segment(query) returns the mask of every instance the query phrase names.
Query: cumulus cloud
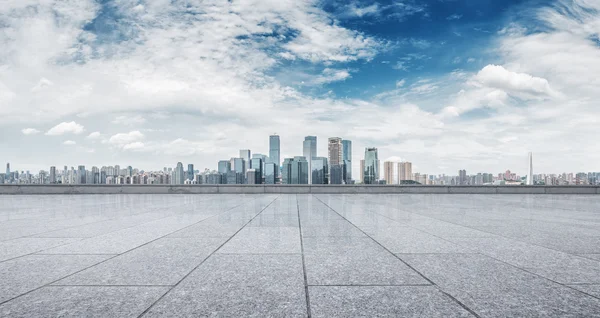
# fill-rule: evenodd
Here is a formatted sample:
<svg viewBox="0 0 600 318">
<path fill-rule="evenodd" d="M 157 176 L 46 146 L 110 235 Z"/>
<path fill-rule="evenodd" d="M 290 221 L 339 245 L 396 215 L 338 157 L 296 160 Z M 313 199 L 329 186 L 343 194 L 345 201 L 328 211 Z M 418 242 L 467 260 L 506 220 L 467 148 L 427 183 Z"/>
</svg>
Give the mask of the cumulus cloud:
<svg viewBox="0 0 600 318">
<path fill-rule="evenodd" d="M 351 73 L 347 70 L 341 69 L 337 69 L 325 68 L 322 73 L 315 78 L 313 82 L 316 84 L 324 84 L 338 81 L 342 81 L 347 79 L 351 77 Z"/>
<path fill-rule="evenodd" d="M 34 128 L 26 128 L 21 130 L 21 132 L 25 135 L 34 135 L 39 133 L 40 131 Z"/>
<path fill-rule="evenodd" d="M 75 145 L 76 143 L 76 142 L 71 140 L 67 140 L 62 143 L 65 145 Z"/>
<path fill-rule="evenodd" d="M 129 143 L 122 146 L 123 150 L 136 150 L 143 149 L 145 145 L 144 143 L 140 142 L 131 142 L 133 143 Z"/>
<path fill-rule="evenodd" d="M 56 136 L 70 133 L 75 134 L 80 134 L 85 131 L 84 126 L 83 126 L 73 121 L 69 122 L 63 122 L 51 128 L 51 129 L 46 132 L 46 135 L 52 136 Z"/>
<path fill-rule="evenodd" d="M 552 90 L 549 83 L 546 79 L 532 76 L 528 74 L 512 72 L 499 65 L 487 65 L 475 76 L 475 80 L 488 87 L 500 89 L 518 94 L 525 94 L 531 96 L 538 96 L 542 97 L 547 96 L 557 96 L 556 92 Z"/>
<path fill-rule="evenodd" d="M 109 138 L 108 143 L 112 145 L 116 146 L 120 148 L 124 148 L 125 146 L 130 145 L 129 147 L 136 147 L 131 145 L 144 139 L 144 134 L 139 131 L 132 131 L 128 133 L 119 133 L 114 135 Z"/>
</svg>

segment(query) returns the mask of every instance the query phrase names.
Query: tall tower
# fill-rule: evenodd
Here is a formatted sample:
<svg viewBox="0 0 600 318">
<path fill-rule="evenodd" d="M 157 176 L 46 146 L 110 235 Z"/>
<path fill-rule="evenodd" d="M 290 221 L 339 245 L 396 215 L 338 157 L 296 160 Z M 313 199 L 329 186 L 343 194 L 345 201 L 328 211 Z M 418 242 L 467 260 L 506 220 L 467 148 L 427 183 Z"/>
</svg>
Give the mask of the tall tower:
<svg viewBox="0 0 600 318">
<path fill-rule="evenodd" d="M 306 136 L 304 141 L 303 144 L 303 155 L 306 159 L 308 164 L 308 184 L 312 184 L 312 162 L 313 158 L 317 157 L 317 137 L 315 136 Z"/>
<path fill-rule="evenodd" d="M 371 147 L 373 148 L 365 148 L 365 152 L 364 181 L 365 184 L 375 184 L 379 179 L 379 167 L 378 152 L 377 148 Z"/>
<path fill-rule="evenodd" d="M 275 163 L 277 167 L 278 171 L 280 166 L 281 165 L 280 156 L 280 139 L 279 135 L 275 134 L 269 137 L 269 154 L 270 162 Z"/>
<path fill-rule="evenodd" d="M 528 171 L 526 183 L 528 185 L 534 185 L 533 178 L 533 173 L 532 156 L 532 152 L 529 152 L 528 155 L 528 163 L 529 161 L 528 167 Z"/>
<path fill-rule="evenodd" d="M 342 158 L 344 163 L 345 171 L 344 176 L 345 174 L 345 180 L 344 180 L 346 184 L 350 184 L 352 180 L 352 142 L 349 140 L 342 140 L 343 152 Z"/>
<path fill-rule="evenodd" d="M 243 159 L 246 163 L 247 170 L 248 169 L 252 168 L 256 169 L 256 167 L 252 167 L 251 164 L 251 150 L 247 149 L 241 149 L 239 152 L 239 157 Z"/>
<path fill-rule="evenodd" d="M 343 164 L 343 150 L 342 139 L 337 137 L 332 137 L 328 139 L 328 151 L 329 163 L 331 166 Z"/>
<path fill-rule="evenodd" d="M 393 180 L 394 168 L 395 163 L 393 162 L 386 161 L 385 163 L 384 161 L 384 178 L 386 182 L 386 184 L 391 185 L 389 184 L 394 184 Z"/>
</svg>

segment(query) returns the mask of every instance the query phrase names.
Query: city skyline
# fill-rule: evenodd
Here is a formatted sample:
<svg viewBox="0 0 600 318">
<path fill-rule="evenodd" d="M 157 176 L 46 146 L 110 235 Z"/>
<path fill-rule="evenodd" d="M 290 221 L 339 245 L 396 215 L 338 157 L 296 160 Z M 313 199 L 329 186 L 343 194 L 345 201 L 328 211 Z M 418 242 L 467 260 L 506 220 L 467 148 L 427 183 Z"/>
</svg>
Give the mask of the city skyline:
<svg viewBox="0 0 600 318">
<path fill-rule="evenodd" d="M 60 164 L 119 162 L 151 168 L 182 161 L 205 167 L 242 149 L 265 149 L 264 136 L 277 132 L 281 137 L 280 158 L 301 154 L 297 146 L 304 136 L 315 135 L 320 141 L 338 135 L 353 141 L 353 175 L 357 175 L 364 147 L 377 147 L 381 162 L 396 156 L 415 163 L 415 170 L 450 174 L 466 167 L 472 171 L 500 171 L 510 168 L 524 175 L 523 155 L 536 153 L 536 171 L 597 171 L 600 152 L 586 141 L 596 133 L 599 94 L 596 86 L 600 65 L 598 1 L 576 0 L 443 1 L 431 0 L 398 4 L 392 1 L 279 1 L 278 7 L 266 3 L 229 2 L 215 3 L 215 11 L 206 10 L 204 2 L 153 2 L 130 7 L 124 2 L 82 0 L 65 11 L 60 1 L 8 1 L 0 8 L 0 49 L 0 147 L 3 161 L 17 162 L 25 169 L 33 171 Z M 266 22 L 256 17 L 277 17 Z M 322 142 L 317 153 L 327 151 Z"/>
</svg>

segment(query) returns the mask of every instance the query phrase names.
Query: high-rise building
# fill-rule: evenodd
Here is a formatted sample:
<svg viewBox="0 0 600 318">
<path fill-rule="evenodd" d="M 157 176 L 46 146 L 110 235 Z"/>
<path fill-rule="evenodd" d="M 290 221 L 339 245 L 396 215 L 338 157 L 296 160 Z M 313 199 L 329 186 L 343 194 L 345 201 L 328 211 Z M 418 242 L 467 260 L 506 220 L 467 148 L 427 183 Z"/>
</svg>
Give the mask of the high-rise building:
<svg viewBox="0 0 600 318">
<path fill-rule="evenodd" d="M 252 158 L 251 161 L 251 165 L 256 172 L 257 174 L 257 184 L 261 184 L 262 183 L 262 179 L 264 174 L 264 169 L 263 171 L 264 164 L 262 158 L 258 157 L 260 158 Z"/>
<path fill-rule="evenodd" d="M 401 162 L 399 163 L 398 164 L 398 169 L 397 173 L 398 175 L 398 183 L 402 185 L 402 181 L 413 180 L 412 166 L 412 162 Z"/>
<path fill-rule="evenodd" d="M 308 173 L 309 175 L 308 167 L 308 163 L 306 159 L 302 156 L 297 156 L 293 158 L 288 158 L 284 159 L 284 163 L 282 165 L 282 184 L 308 184 Z"/>
<path fill-rule="evenodd" d="M 373 148 L 365 148 L 364 179 L 364 184 L 374 184 L 378 183 L 379 179 L 379 166 L 378 153 L 377 148 L 371 147 Z"/>
<path fill-rule="evenodd" d="M 265 164 L 265 184 L 276 184 L 276 181 L 278 177 L 279 169 L 278 169 L 276 164 L 272 162 L 270 162 Z"/>
<path fill-rule="evenodd" d="M 534 185 L 533 178 L 533 171 L 532 156 L 532 152 L 529 152 L 528 157 L 528 170 L 526 184 L 529 185 Z"/>
<path fill-rule="evenodd" d="M 269 156 L 270 162 L 275 163 L 278 169 L 279 169 L 280 165 L 281 165 L 280 156 L 280 139 L 279 135 L 274 134 L 269 137 Z"/>
<path fill-rule="evenodd" d="M 245 179 L 247 169 L 247 165 L 246 161 L 242 158 L 232 158 L 234 164 L 233 165 L 233 169 L 231 170 L 241 175 L 243 180 L 244 179 Z"/>
<path fill-rule="evenodd" d="M 194 165 L 192 164 L 188 164 L 188 169 L 186 175 L 186 179 L 192 181 L 190 180 L 194 180 Z"/>
<path fill-rule="evenodd" d="M 8 177 L 10 174 L 10 163 L 7 163 L 6 166 L 6 176 Z"/>
<path fill-rule="evenodd" d="M 343 184 L 344 182 L 344 166 L 343 164 L 339 164 L 337 165 L 332 165 L 330 166 L 329 181 L 330 184 Z"/>
<path fill-rule="evenodd" d="M 339 165 L 343 163 L 343 150 L 342 139 L 338 137 L 332 137 L 328 139 L 328 152 L 329 164 L 331 167 L 337 165 Z"/>
<path fill-rule="evenodd" d="M 239 157 L 243 159 L 246 163 L 247 169 L 253 168 L 255 168 L 251 166 L 251 151 L 248 149 L 241 149 L 239 152 Z"/>
<path fill-rule="evenodd" d="M 352 183 L 352 142 L 349 140 L 342 140 L 342 146 L 343 150 L 342 159 L 344 162 L 345 168 L 344 175 L 344 180 L 346 184 L 348 184 Z"/>
<path fill-rule="evenodd" d="M 55 184 L 56 182 L 56 168 L 55 166 L 51 166 L 50 168 L 49 179 L 49 183 L 51 184 Z"/>
<path fill-rule="evenodd" d="M 311 169 L 312 173 L 312 184 L 327 184 L 328 182 L 327 176 L 328 172 L 328 169 L 327 158 L 323 157 L 316 157 L 314 158 L 313 159 L 313 163 Z"/>
<path fill-rule="evenodd" d="M 360 182 L 364 184 L 365 183 L 364 176 L 365 164 L 365 160 L 363 159 L 361 160 L 360 161 Z"/>
<path fill-rule="evenodd" d="M 312 171 L 312 162 L 313 158 L 317 157 L 317 137 L 315 136 L 306 136 L 304 141 L 303 144 L 303 155 L 306 159 L 308 163 L 308 171 Z M 308 173 L 308 184 L 312 184 L 312 173 Z"/>
<path fill-rule="evenodd" d="M 222 174 L 226 174 L 227 172 L 231 171 L 231 161 L 229 160 L 220 160 L 218 163 L 218 172 Z"/>
<path fill-rule="evenodd" d="M 385 163 L 384 161 L 384 178 L 386 182 L 386 184 L 391 185 L 389 184 L 394 184 L 393 176 L 394 174 L 394 167 L 395 163 L 393 162 L 386 161 Z"/>
<path fill-rule="evenodd" d="M 180 162 L 178 162 L 174 172 L 174 176 L 172 184 L 179 185 L 184 184 L 185 180 L 185 174 L 183 166 L 184 165 Z"/>
<path fill-rule="evenodd" d="M 84 165 L 80 165 L 79 167 L 78 165 L 78 170 L 77 174 L 78 184 L 86 184 L 86 180 L 87 176 L 86 172 L 85 167 Z"/>
<path fill-rule="evenodd" d="M 466 170 L 462 169 L 464 170 L 459 170 L 459 185 L 467 185 L 467 181 Z"/>
</svg>

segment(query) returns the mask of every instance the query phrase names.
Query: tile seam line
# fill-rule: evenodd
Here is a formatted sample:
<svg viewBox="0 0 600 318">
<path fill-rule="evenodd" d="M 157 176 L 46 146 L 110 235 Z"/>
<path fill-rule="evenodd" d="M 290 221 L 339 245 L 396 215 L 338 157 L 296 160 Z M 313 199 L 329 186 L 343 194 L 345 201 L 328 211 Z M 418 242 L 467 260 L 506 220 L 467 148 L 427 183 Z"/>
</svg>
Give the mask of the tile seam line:
<svg viewBox="0 0 600 318">
<path fill-rule="evenodd" d="M 66 278 L 70 277 L 93 267 L 99 265 L 117 257 L 121 255 L 161 239 L 175 232 L 171 232 L 153 240 L 147 242 L 124 252 L 116 255 L 110 254 L 115 256 L 113 256 L 94 264 L 72 273 L 53 281 L 21 294 L 1 302 L 0 301 L 0 306 L 8 302 L 38 290 Z M 255 200 L 255 199 L 248 201 L 221 213 L 225 213 L 235 208 L 251 202 Z M 203 220 L 198 222 L 191 225 L 190 226 L 194 225 L 205 220 Z M 76 255 L 81 255 L 79 254 L 73 254 Z"/>
<path fill-rule="evenodd" d="M 298 195 L 296 194 L 295 196 L 298 221 L 300 238 L 301 248 L 301 255 L 303 271 L 304 286 L 305 290 L 305 295 L 307 307 L 307 314 L 308 318 L 312 318 L 312 314 L 310 304 L 309 287 L 307 275 L 304 251 L 303 238 L 301 221 L 299 201 L 298 200 Z"/>
<path fill-rule="evenodd" d="M 385 250 L 403 263 L 408 267 L 430 283 L 434 286 L 441 292 L 446 295 L 451 299 L 457 304 L 468 312 L 475 317 L 480 318 L 480 317 L 476 312 L 471 309 L 454 297 L 450 295 L 443 290 L 436 284 L 430 279 L 425 276 L 419 271 L 418 271 L 413 267 L 406 262 L 397 255 L 393 253 L 379 242 L 374 239 L 369 235 L 353 223 L 351 222 L 338 212 L 325 203 L 320 198 L 315 196 L 320 202 L 348 222 L 353 226 L 364 234 Z"/>
<path fill-rule="evenodd" d="M 215 254 L 236 235 L 241 231 L 250 223 L 277 200 L 280 198 L 278 196 L 274 199 L 258 213 L 253 217 L 216 249 L 197 265 L 185 275 L 175 284 L 164 293 L 142 312 L 136 317 L 140 318 L 146 315 L 153 307 L 173 290 L 210 258 Z"/>
</svg>

